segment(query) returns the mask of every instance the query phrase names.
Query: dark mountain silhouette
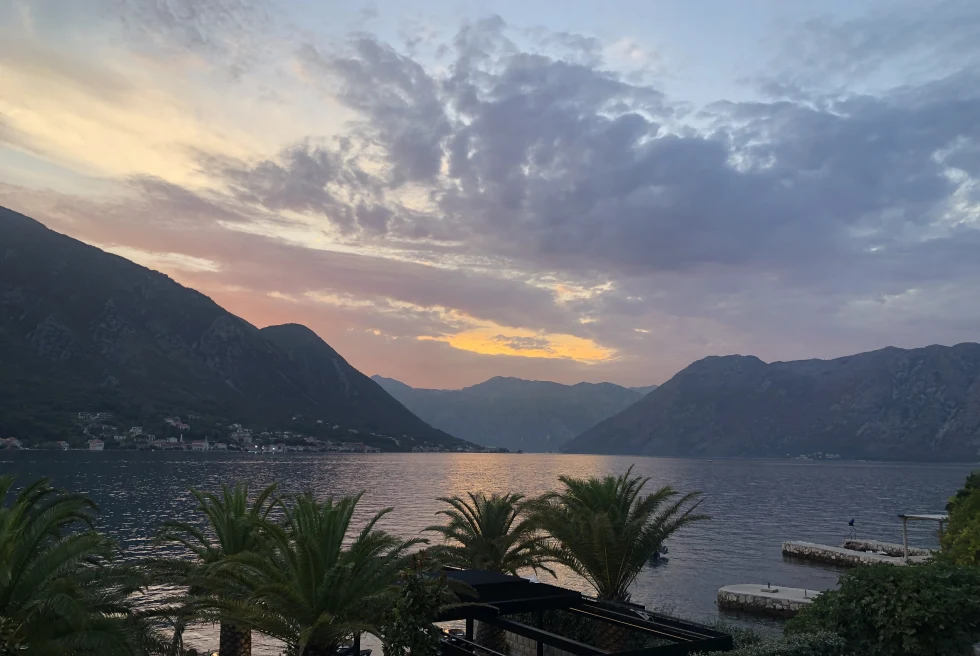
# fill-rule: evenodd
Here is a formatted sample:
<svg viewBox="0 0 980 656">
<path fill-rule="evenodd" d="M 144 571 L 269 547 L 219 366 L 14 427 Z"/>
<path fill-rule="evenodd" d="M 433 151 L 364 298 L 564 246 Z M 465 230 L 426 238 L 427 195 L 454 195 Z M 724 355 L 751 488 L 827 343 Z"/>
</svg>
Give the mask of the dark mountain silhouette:
<svg viewBox="0 0 980 656">
<path fill-rule="evenodd" d="M 462 438 L 488 446 L 538 452 L 556 450 L 580 432 L 641 399 L 643 393 L 609 383 L 565 385 L 551 382 L 533 381 L 507 377 L 495 377 L 476 385 L 457 390 L 417 389 L 393 379 L 375 376 L 374 380 L 416 414 L 432 425 Z"/>
<path fill-rule="evenodd" d="M 980 448 L 980 344 L 966 343 L 951 347 L 936 346 L 907 350 L 892 347 L 836 359 L 766 363 L 753 356 L 708 357 L 692 364 L 636 404 L 579 435 L 564 448 L 568 452 L 681 456 L 776 457 L 833 453 L 845 458 L 893 460 L 977 461 Z"/>
<path fill-rule="evenodd" d="M 345 427 L 395 436 L 409 435 L 402 448 L 424 443 L 456 446 L 460 441 L 426 424 L 348 363 L 310 330 L 298 325 L 276 326 L 261 330 L 231 314 L 200 293 L 184 287 L 164 275 L 52 231 L 28 217 L 0 207 L 0 408 L 0 435 L 41 439 L 55 434 L 79 411 L 107 411 L 134 418 L 195 413 L 210 418 L 276 427 L 299 414 Z"/>
</svg>

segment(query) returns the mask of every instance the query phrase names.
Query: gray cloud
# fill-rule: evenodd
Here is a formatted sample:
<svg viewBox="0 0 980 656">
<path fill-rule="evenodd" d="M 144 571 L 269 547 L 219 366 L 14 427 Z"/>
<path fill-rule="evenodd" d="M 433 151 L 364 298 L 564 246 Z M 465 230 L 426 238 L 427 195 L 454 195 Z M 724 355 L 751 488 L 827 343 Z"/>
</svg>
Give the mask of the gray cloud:
<svg viewBox="0 0 980 656">
<path fill-rule="evenodd" d="M 202 167 L 226 183 L 228 195 L 195 193 L 151 179 L 132 180 L 138 202 L 70 210 L 89 214 L 92 234 L 125 243 L 216 259 L 223 264 L 219 274 L 193 273 L 195 284 L 241 286 L 259 295 L 268 315 L 294 314 L 327 325 L 320 306 L 260 295 L 275 291 L 297 299 L 307 292 L 329 293 L 360 301 L 330 311 L 340 326 L 322 329 L 339 342 L 392 354 L 391 340 L 438 335 L 460 328 L 436 308 L 449 308 L 500 324 L 582 336 L 619 350 L 622 357 L 587 370 L 567 363 L 532 361 L 559 376 L 615 377 L 637 384 L 657 382 L 698 356 L 747 351 L 769 358 L 828 356 L 886 345 L 973 339 L 980 317 L 976 285 L 980 275 L 980 84 L 975 70 L 980 40 L 967 38 L 980 24 L 969 3 L 945 2 L 919 26 L 909 3 L 884 16 L 843 23 L 816 21 L 801 27 L 792 72 L 767 80 L 772 95 L 753 102 L 716 102 L 694 117 L 655 87 L 606 68 L 596 40 L 567 34 L 536 34 L 540 48 L 522 49 L 498 16 L 466 25 L 444 45 L 414 40 L 405 53 L 368 35 L 356 35 L 341 49 L 307 45 L 298 52 L 306 71 L 359 116 L 343 139 L 326 142 L 312 137 L 262 161 L 231 162 L 202 158 Z M 276 224 L 279 212 L 298 212 L 354 245 L 380 247 L 456 269 L 292 246 L 269 237 L 223 230 L 217 224 Z M 902 39 L 920 50 L 934 44 L 938 54 L 909 79 L 890 79 Z M 420 350 L 489 371 L 486 356 L 452 354 L 446 344 L 416 343 L 397 365 L 404 368 Z M 833 67 L 837 50 L 851 67 L 840 76 L 863 80 L 860 86 L 817 85 L 822 52 Z M 522 276 L 604 288 L 557 302 L 553 292 L 518 280 Z M 499 336 L 500 343 L 522 350 L 547 347 L 540 339 Z M 444 68 L 411 53 L 422 46 L 443 56 Z M 938 25 L 955 31 L 948 44 L 938 44 Z M 508 372 L 524 371 L 511 358 Z"/>
<path fill-rule="evenodd" d="M 236 80 L 273 53 L 273 41 L 280 36 L 280 26 L 270 16 L 275 4 L 264 0 L 105 0 L 107 17 L 120 21 L 137 48 L 154 50 L 166 58 L 191 52 L 202 55 L 213 68 Z"/>
<path fill-rule="evenodd" d="M 970 0 L 936 0 L 926 5 L 915 0 L 877 0 L 867 6 L 864 14 L 843 20 L 833 16 L 820 16 L 786 30 L 772 61 L 771 90 L 795 87 L 844 88 L 857 82 L 877 87 L 893 83 L 898 78 L 922 80 L 960 70 L 980 63 L 980 54 L 976 47 L 980 34 L 980 5 Z"/>
<path fill-rule="evenodd" d="M 343 100 L 365 115 L 392 168 L 391 186 L 410 178 L 426 183 L 444 221 L 454 226 L 476 250 L 569 270 L 593 269 L 613 273 L 689 270 L 705 266 L 765 266 L 783 275 L 840 261 L 856 266 L 874 261 L 870 250 L 902 246 L 949 210 L 949 198 L 961 184 L 950 178 L 947 169 L 961 159 L 966 167 L 976 152 L 979 97 L 969 72 L 923 87 L 902 89 L 886 96 L 811 97 L 805 102 L 720 103 L 709 109 L 712 131 L 678 129 L 670 124 L 672 106 L 657 89 L 633 84 L 597 67 L 514 50 L 513 43 L 501 37 L 502 23 L 497 19 L 465 27 L 454 43 L 456 59 L 448 75 L 437 80 L 419 65 L 364 36 L 357 39 L 353 58 L 331 60 L 344 81 Z M 446 175 L 435 176 L 440 157 L 446 161 Z M 951 148 L 945 159 L 936 156 Z"/>
<path fill-rule="evenodd" d="M 853 325 L 857 307 L 895 316 L 894 333 L 908 339 L 924 331 L 919 313 L 905 308 L 899 317 L 882 299 L 919 289 L 941 290 L 947 302 L 972 297 L 978 266 L 971 254 L 980 234 L 975 206 L 980 145 L 980 85 L 969 67 L 878 94 L 797 90 L 793 99 L 717 103 L 701 113 L 698 130 L 678 123 L 674 103 L 657 90 L 604 69 L 594 42 L 555 35 L 562 49 L 581 47 L 582 56 L 561 58 L 521 50 L 506 34 L 507 26 L 497 17 L 466 25 L 445 50 L 451 64 L 440 74 L 366 35 L 357 36 L 343 54 L 307 50 L 304 56 L 310 68 L 339 86 L 339 99 L 364 117 L 342 149 L 284 151 L 278 164 L 260 163 L 234 182 L 268 208 L 320 212 L 361 240 L 387 239 L 419 252 L 461 253 L 513 263 L 529 273 L 554 270 L 564 277 L 614 282 L 610 292 L 567 303 L 553 325 L 625 350 L 638 348 L 635 322 L 676 327 L 681 316 L 698 325 L 700 348 L 734 348 L 724 330 L 764 349 L 773 339 L 751 337 L 762 316 L 772 321 L 762 336 L 789 325 L 829 352 L 851 343 L 881 343 L 884 328 L 868 321 L 866 335 Z M 408 181 L 425 190 L 434 210 L 407 209 L 392 192 Z M 861 48 L 889 57 L 886 37 L 870 38 Z M 541 310 L 528 307 L 524 325 L 545 324 Z M 372 168 L 367 157 L 380 158 L 384 169 Z M 951 327 L 946 336 L 963 335 L 961 328 Z M 349 197 L 338 198 L 333 186 L 343 188 Z"/>
<path fill-rule="evenodd" d="M 322 214 L 345 232 L 351 232 L 356 221 L 351 199 L 366 186 L 368 176 L 347 166 L 344 161 L 347 143 L 342 141 L 335 149 L 315 148 L 304 145 L 290 148 L 281 153 L 279 161 L 266 160 L 249 165 L 239 162 L 227 164 L 222 171 L 237 198 L 245 202 L 254 203 L 273 211 L 284 210 Z"/>
<path fill-rule="evenodd" d="M 489 339 L 491 341 L 505 347 L 515 350 L 532 350 L 548 352 L 554 351 L 548 340 L 544 338 L 534 337 L 518 337 L 502 335 L 497 335 Z"/>
<path fill-rule="evenodd" d="M 439 172 L 442 156 L 441 144 L 450 132 L 450 125 L 435 81 L 419 63 L 366 35 L 362 35 L 352 40 L 349 52 L 325 56 L 310 46 L 303 47 L 300 53 L 304 62 L 313 69 L 329 75 L 339 83 L 338 96 L 340 100 L 366 117 L 359 132 L 384 147 L 392 185 L 397 186 L 406 182 L 432 179 Z"/>
</svg>

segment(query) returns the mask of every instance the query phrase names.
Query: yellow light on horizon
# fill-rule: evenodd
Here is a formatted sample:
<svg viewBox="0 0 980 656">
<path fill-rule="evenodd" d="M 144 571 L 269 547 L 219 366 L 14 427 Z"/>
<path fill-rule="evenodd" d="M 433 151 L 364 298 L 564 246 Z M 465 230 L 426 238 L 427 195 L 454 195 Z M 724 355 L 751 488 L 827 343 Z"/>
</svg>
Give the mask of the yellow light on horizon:
<svg viewBox="0 0 980 656">
<path fill-rule="evenodd" d="M 424 341 L 441 341 L 457 349 L 487 355 L 505 355 L 517 357 L 555 359 L 568 359 L 587 364 L 603 362 L 612 359 L 615 354 L 613 350 L 599 345 L 593 340 L 566 334 L 554 334 L 497 326 L 488 326 L 460 332 L 455 334 L 438 336 L 421 336 L 417 339 Z"/>
</svg>

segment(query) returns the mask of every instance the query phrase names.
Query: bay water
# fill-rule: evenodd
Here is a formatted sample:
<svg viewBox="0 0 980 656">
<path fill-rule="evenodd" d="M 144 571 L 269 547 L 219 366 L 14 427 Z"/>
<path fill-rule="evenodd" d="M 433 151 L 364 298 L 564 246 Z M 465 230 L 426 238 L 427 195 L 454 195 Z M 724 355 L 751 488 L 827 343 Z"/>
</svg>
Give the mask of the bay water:
<svg viewBox="0 0 980 656">
<path fill-rule="evenodd" d="M 99 527 L 119 541 L 127 556 L 140 557 L 164 553 L 153 541 L 163 519 L 200 522 L 189 488 L 216 490 L 221 484 L 246 483 L 255 490 L 277 481 L 283 493 L 311 490 L 319 496 L 365 493 L 359 511 L 362 519 L 382 508 L 394 507 L 380 527 L 403 537 L 417 537 L 425 527 L 440 522 L 438 497 L 464 494 L 469 491 L 516 492 L 530 496 L 559 488 L 558 476 L 582 477 L 622 473 L 632 466 L 634 473 L 651 478 L 650 488 L 668 484 L 682 492 L 701 489 L 706 495 L 701 509 L 712 519 L 686 528 L 669 540 L 666 563 L 643 571 L 633 589 L 633 601 L 691 619 L 709 621 L 719 615 L 714 602 L 720 586 L 755 583 L 823 590 L 835 587 L 840 570 L 783 559 L 779 545 L 785 540 L 806 540 L 838 546 L 849 533 L 848 520 L 854 519 L 856 536 L 901 542 L 901 523 L 896 515 L 905 512 L 940 512 L 971 470 L 970 465 L 823 461 L 703 460 L 544 454 L 291 454 L 258 455 L 205 452 L 90 452 L 0 451 L 0 474 L 14 474 L 22 484 L 44 475 L 57 486 L 90 495 L 101 508 Z M 190 647 L 217 648 L 217 628 L 208 625 L 189 628 L 186 637 Z M 910 542 L 916 546 L 936 547 L 935 525 L 910 523 Z M 256 635 L 253 654 L 275 656 L 281 649 L 275 642 Z M 584 582 L 568 572 L 559 572 L 558 584 L 587 592 Z M 544 573 L 541 581 L 555 582 Z"/>
</svg>

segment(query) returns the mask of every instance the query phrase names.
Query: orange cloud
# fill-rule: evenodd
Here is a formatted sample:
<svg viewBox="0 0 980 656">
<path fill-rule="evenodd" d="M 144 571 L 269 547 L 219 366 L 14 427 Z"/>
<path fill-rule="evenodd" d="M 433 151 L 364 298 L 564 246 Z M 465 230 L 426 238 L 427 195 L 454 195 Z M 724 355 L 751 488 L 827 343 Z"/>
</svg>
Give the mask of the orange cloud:
<svg viewBox="0 0 980 656">
<path fill-rule="evenodd" d="M 593 340 L 566 334 L 553 334 L 493 325 L 485 325 L 478 328 L 467 330 L 454 334 L 434 337 L 430 336 L 420 336 L 418 340 L 442 341 L 457 349 L 487 355 L 505 355 L 531 358 L 566 359 L 588 364 L 608 361 L 614 358 L 615 351 L 600 345 Z"/>
</svg>

